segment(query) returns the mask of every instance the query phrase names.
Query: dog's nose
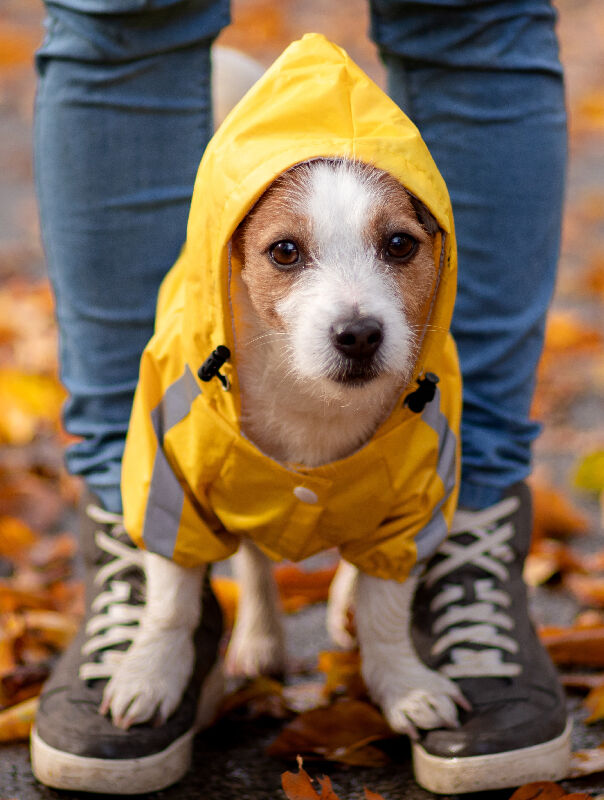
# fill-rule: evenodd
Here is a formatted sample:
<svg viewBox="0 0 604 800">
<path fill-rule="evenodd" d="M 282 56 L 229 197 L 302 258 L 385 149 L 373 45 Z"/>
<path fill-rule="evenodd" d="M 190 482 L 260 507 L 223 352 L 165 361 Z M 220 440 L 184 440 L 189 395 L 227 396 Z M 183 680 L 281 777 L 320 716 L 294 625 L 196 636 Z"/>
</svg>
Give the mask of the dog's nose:
<svg viewBox="0 0 604 800">
<path fill-rule="evenodd" d="M 355 319 L 342 322 L 332 327 L 331 333 L 334 345 L 344 355 L 353 359 L 367 359 L 373 356 L 383 340 L 383 331 L 382 324 L 374 318 L 366 317 L 360 317 Z"/>
</svg>

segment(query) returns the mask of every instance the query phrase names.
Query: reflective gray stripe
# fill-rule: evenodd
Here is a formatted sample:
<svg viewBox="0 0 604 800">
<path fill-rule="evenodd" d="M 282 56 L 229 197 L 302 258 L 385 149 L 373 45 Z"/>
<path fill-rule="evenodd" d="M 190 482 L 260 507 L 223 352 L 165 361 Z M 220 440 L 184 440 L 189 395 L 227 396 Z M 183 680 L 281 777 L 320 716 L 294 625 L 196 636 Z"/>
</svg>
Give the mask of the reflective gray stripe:
<svg viewBox="0 0 604 800">
<path fill-rule="evenodd" d="M 445 494 L 434 510 L 433 516 L 428 523 L 418 534 L 415 540 L 417 548 L 417 560 L 421 561 L 433 555 L 448 534 L 447 524 L 441 509 L 455 487 L 456 475 L 456 436 L 450 428 L 446 417 L 440 410 L 441 390 L 437 387 L 434 399 L 427 405 L 422 414 L 422 420 L 435 431 L 438 437 L 439 447 L 437 472 L 443 483 Z"/>
<path fill-rule="evenodd" d="M 151 412 L 151 422 L 157 438 L 157 448 L 148 495 L 143 530 L 143 539 L 148 549 L 171 559 L 175 548 L 184 500 L 184 492 L 165 455 L 163 448 L 164 437 L 169 430 L 183 420 L 189 412 L 192 404 L 201 391 L 190 369 L 186 366 L 183 375 L 169 387 L 158 406 Z"/>
</svg>

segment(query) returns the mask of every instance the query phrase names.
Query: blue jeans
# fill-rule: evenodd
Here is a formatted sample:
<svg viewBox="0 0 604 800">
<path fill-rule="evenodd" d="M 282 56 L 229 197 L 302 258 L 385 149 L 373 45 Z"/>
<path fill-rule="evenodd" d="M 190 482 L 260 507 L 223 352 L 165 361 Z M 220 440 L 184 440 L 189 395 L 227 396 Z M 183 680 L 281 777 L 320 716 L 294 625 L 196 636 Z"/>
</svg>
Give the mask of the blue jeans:
<svg viewBox="0 0 604 800">
<path fill-rule="evenodd" d="M 188 208 L 195 172 L 211 130 L 209 87 L 209 45 L 228 18 L 227 0 L 163 0 L 152 5 L 144 0 L 58 0 L 48 4 L 48 31 L 38 55 L 39 84 L 36 108 L 35 163 L 43 237 L 57 301 L 62 378 L 70 394 L 65 410 L 66 430 L 83 438 L 66 454 L 70 471 L 83 476 L 109 510 L 120 511 L 119 479 L 121 456 L 141 350 L 152 332 L 156 290 L 184 240 Z M 507 487 L 529 474 L 532 443 L 540 428 L 528 418 L 537 361 L 541 352 L 545 314 L 552 294 L 558 253 L 566 147 L 564 97 L 552 8 L 547 0 L 372 0 L 372 33 L 387 67 L 390 94 L 418 125 L 450 189 L 459 243 L 459 293 L 453 324 L 464 376 L 461 504 L 478 509 L 497 501 Z"/>
</svg>

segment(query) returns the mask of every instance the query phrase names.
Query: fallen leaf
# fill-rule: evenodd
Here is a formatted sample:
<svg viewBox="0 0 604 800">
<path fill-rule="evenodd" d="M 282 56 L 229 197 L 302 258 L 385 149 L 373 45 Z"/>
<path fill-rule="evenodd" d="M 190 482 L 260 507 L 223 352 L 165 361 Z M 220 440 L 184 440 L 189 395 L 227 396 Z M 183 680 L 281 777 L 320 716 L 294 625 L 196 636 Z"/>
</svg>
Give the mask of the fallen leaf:
<svg viewBox="0 0 604 800">
<path fill-rule="evenodd" d="M 341 692 L 350 698 L 361 699 L 367 697 L 367 691 L 360 673 L 361 664 L 359 651 L 321 651 L 318 657 L 318 670 L 326 675 L 324 693 L 328 698 Z"/>
<path fill-rule="evenodd" d="M 546 538 L 563 538 L 580 533 L 586 532 L 589 528 L 589 521 L 559 490 L 542 482 L 532 481 L 531 485 L 533 497 L 533 539 Z"/>
<path fill-rule="evenodd" d="M 538 782 L 533 782 L 520 787 L 510 796 L 509 800 L 556 800 L 556 798 L 564 797 L 567 793 L 562 787 L 555 783 L 547 781 L 542 781 Z"/>
<path fill-rule="evenodd" d="M 379 712 L 371 704 L 355 700 L 340 700 L 328 706 L 311 710 L 298 716 L 286 725 L 267 750 L 269 755 L 280 757 L 291 757 L 301 752 L 344 763 L 373 766 L 386 763 L 389 759 L 380 749 L 370 746 L 372 742 L 390 738 L 395 735 Z"/>
<path fill-rule="evenodd" d="M 0 742 L 8 742 L 22 740 L 26 740 L 29 736 L 30 731 L 34 720 L 38 704 L 38 697 L 28 699 L 5 710 L 0 712 Z"/>
<path fill-rule="evenodd" d="M 603 771 L 604 771 L 604 745 L 595 748 L 574 752 L 571 757 L 571 763 L 568 778 L 580 777 Z"/>
<path fill-rule="evenodd" d="M 597 352 L 602 344 L 602 336 L 599 330 L 584 323 L 576 312 L 567 310 L 552 310 L 549 315 L 545 334 L 544 353 L 546 357 L 556 353 L 573 352 Z"/>
<path fill-rule="evenodd" d="M 44 424 L 56 430 L 60 424 L 60 411 L 66 396 L 65 390 L 55 378 L 37 374 L 28 374 L 12 368 L 0 368 L 0 441 L 12 445 L 22 445 L 32 441 Z"/>
<path fill-rule="evenodd" d="M 574 481 L 574 485 L 578 488 L 594 492 L 602 492 L 604 489 L 604 450 L 598 450 L 583 457 L 575 469 Z"/>
<path fill-rule="evenodd" d="M 328 595 L 329 587 L 336 570 L 336 566 L 324 569 L 312 571 L 306 571 L 294 564 L 278 565 L 274 572 L 283 609 L 286 613 L 295 612 L 308 605 L 326 600 Z"/>
<path fill-rule="evenodd" d="M 299 770 L 298 773 L 286 772 L 281 774 L 282 787 L 286 795 L 289 800 L 322 800 L 312 785 L 310 777 L 302 767 L 302 760 L 299 755 L 297 758 Z"/>
<path fill-rule="evenodd" d="M 604 719 L 604 682 L 603 684 L 592 689 L 582 703 L 591 713 L 584 721 L 589 724 Z"/>
<path fill-rule="evenodd" d="M 34 532 L 28 525 L 18 518 L 6 516 L 0 518 L 0 556 L 6 557 L 12 559 L 17 555 L 30 548 L 39 540 L 39 535 Z"/>
<path fill-rule="evenodd" d="M 604 626 L 584 627 L 558 627 L 551 626 L 539 628 L 539 636 L 542 642 L 546 647 L 551 657 L 556 664 L 571 665 L 600 668 L 604 667 Z"/>
<path fill-rule="evenodd" d="M 288 716 L 283 697 L 282 684 L 271 678 L 261 676 L 248 681 L 231 693 L 226 696 L 221 704 L 218 714 L 221 716 L 243 707 L 251 708 L 251 716 L 255 717 L 265 715 L 280 719 Z"/>
</svg>

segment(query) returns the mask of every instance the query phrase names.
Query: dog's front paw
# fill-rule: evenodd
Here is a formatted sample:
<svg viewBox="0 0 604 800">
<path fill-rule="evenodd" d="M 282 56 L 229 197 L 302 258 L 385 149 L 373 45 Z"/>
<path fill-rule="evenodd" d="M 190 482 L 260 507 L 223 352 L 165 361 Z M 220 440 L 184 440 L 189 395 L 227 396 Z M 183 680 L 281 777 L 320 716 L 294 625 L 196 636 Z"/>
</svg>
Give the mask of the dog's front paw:
<svg viewBox="0 0 604 800">
<path fill-rule="evenodd" d="M 137 639 L 124 656 L 105 689 L 99 711 L 103 714 L 110 713 L 116 727 L 126 729 L 135 724 L 146 722 L 154 718 L 161 724 L 176 710 L 193 670 L 194 660 L 194 647 L 189 631 L 184 629 L 146 633 L 141 631 Z"/>
<path fill-rule="evenodd" d="M 262 675 L 279 675 L 284 672 L 285 664 L 285 648 L 282 632 L 278 630 L 267 630 L 263 631 L 255 630 L 245 627 L 236 627 L 230 640 L 225 659 L 226 672 L 231 675 L 252 678 Z"/>
<path fill-rule="evenodd" d="M 425 688 L 417 688 L 390 695 L 382 702 L 382 709 L 390 726 L 397 732 L 406 734 L 415 740 L 418 736 L 417 729 L 431 729 L 445 727 L 457 727 L 459 723 L 457 705 L 468 708 L 468 703 L 453 682 L 433 671 Z"/>
</svg>

